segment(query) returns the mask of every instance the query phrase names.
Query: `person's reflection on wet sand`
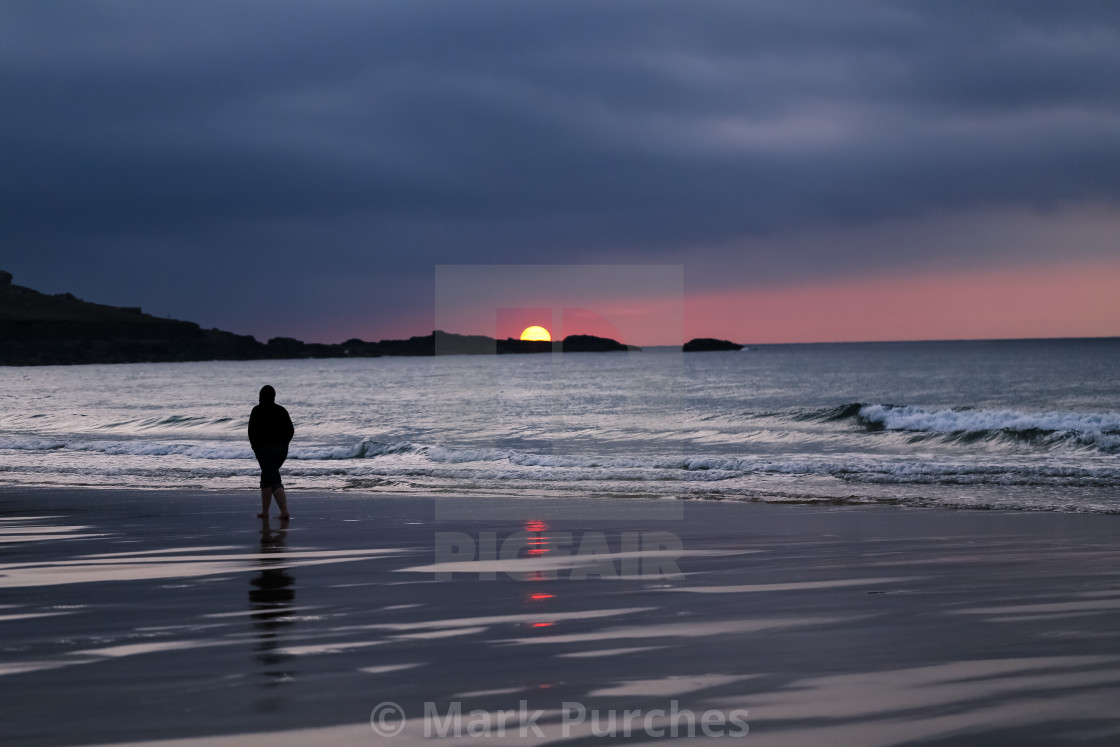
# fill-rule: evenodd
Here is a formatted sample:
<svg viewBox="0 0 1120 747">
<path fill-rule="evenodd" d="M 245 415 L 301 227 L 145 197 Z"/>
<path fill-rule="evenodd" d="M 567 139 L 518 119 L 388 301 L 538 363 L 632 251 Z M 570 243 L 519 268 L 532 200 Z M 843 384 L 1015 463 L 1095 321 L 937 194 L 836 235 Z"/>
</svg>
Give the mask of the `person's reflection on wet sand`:
<svg viewBox="0 0 1120 747">
<path fill-rule="evenodd" d="M 252 579 L 249 592 L 250 614 L 257 634 L 256 659 L 261 664 L 265 687 L 272 687 L 291 680 L 293 674 L 283 665 L 293 657 L 281 652 L 284 629 L 293 623 L 290 614 L 295 595 L 294 578 L 284 565 L 288 521 L 280 520 L 278 529 L 274 529 L 270 519 L 262 520 L 260 563 L 262 567 L 258 575 Z M 261 701 L 257 707 L 263 711 L 274 711 L 280 704 L 277 698 L 272 697 Z"/>
</svg>

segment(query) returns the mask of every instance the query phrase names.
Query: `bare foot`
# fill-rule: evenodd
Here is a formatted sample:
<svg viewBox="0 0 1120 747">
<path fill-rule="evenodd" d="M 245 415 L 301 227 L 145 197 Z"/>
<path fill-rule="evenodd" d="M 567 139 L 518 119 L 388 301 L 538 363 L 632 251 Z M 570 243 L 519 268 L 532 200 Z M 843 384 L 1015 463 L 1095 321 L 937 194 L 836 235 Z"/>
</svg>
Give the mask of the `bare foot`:
<svg viewBox="0 0 1120 747">
<path fill-rule="evenodd" d="M 286 521 L 291 519 L 291 516 L 288 514 L 283 514 L 279 516 L 279 519 L 282 520 Z"/>
<path fill-rule="evenodd" d="M 268 514 L 266 513 L 259 513 L 255 515 L 258 518 L 268 518 Z"/>
</svg>

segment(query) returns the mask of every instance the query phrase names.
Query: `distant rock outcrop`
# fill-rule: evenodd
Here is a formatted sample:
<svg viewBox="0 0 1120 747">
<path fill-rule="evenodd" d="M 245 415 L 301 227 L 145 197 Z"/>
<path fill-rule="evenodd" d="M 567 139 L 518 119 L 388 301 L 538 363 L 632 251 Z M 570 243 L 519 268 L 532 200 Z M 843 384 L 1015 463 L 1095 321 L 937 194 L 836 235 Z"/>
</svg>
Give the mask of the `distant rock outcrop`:
<svg viewBox="0 0 1120 747">
<path fill-rule="evenodd" d="M 741 350 L 746 346 L 729 341 L 710 338 L 695 338 L 682 345 L 682 352 L 723 351 L 729 350 L 734 351 Z"/>
<path fill-rule="evenodd" d="M 432 335 L 412 337 L 407 340 L 385 340 L 375 343 L 366 343 L 359 340 L 350 340 L 342 345 L 349 347 L 358 345 L 382 355 L 414 356 L 449 355 L 493 355 L 547 353 L 556 351 L 569 352 L 607 352 L 641 350 L 636 346 L 628 346 L 612 339 L 585 335 L 572 335 L 559 342 L 517 340 L 513 338 L 497 339 L 481 335 L 463 335 L 437 330 Z"/>
<path fill-rule="evenodd" d="M 614 352 L 641 351 L 640 346 L 626 345 L 612 339 L 588 335 L 569 335 L 562 340 L 562 348 L 564 352 Z"/>
<path fill-rule="evenodd" d="M 369 342 L 354 338 L 340 344 L 305 343 L 295 338 L 276 337 L 263 344 L 250 336 L 214 329 L 204 330 L 196 323 L 150 316 L 137 307 L 117 307 L 85 302 L 68 293 L 51 295 L 13 284 L 11 273 L 0 271 L 0 365 L 45 365 L 64 364 L 355 357 L 512 354 L 554 352 L 600 352 L 641 350 L 607 338 L 573 334 L 559 343 L 501 340 L 479 335 L 459 335 L 438 330 L 427 336 Z"/>
</svg>

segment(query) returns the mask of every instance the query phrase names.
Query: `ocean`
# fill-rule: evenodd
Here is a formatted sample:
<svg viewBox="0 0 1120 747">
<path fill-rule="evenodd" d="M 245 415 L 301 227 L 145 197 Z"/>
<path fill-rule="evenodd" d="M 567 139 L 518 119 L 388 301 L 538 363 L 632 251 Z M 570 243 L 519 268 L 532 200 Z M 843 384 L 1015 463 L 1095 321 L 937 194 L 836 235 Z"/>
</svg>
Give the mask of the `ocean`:
<svg viewBox="0 0 1120 747">
<path fill-rule="evenodd" d="M 957 508 L 1120 513 L 1120 339 L 1074 340 L 766 345 L 735 352 L 688 353 L 654 347 L 643 352 L 143 364 L 0 368 L 0 486 L 74 486 L 254 491 L 258 469 L 245 436 L 248 416 L 262 384 L 273 384 L 297 429 L 283 473 L 288 488 L 368 493 L 533 496 L 651 497 L 741 501 L 893 504 Z"/>
</svg>

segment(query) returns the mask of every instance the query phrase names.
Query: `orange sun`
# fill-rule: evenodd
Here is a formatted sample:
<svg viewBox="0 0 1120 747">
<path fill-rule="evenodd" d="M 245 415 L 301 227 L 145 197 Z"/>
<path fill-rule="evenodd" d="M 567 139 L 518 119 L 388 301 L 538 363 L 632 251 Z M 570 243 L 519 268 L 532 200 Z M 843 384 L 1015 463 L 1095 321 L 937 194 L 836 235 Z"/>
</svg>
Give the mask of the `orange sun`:
<svg viewBox="0 0 1120 747">
<path fill-rule="evenodd" d="M 534 325 L 524 329 L 520 336 L 520 340 L 525 341 L 551 341 L 551 336 L 548 330 L 543 327 Z"/>
</svg>

